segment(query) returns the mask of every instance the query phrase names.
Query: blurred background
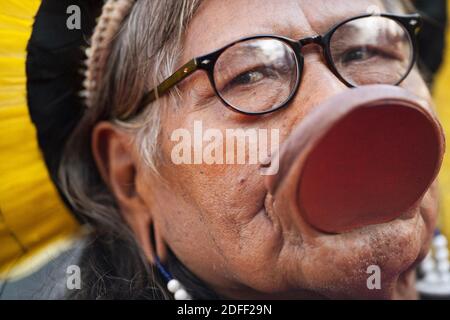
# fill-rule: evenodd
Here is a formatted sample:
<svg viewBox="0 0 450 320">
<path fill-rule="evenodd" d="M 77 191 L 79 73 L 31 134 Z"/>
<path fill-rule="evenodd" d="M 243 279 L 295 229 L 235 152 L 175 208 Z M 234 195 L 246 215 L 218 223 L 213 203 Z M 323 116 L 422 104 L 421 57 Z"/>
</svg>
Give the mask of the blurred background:
<svg viewBox="0 0 450 320">
<path fill-rule="evenodd" d="M 0 299 L 47 298 L 60 297 L 65 287 L 66 266 L 75 263 L 81 249 L 84 229 L 68 211 L 51 181 L 38 147 L 35 130 L 28 113 L 26 94 L 26 46 L 31 34 L 33 18 L 40 4 L 40 0 L 0 0 Z M 413 2 L 426 20 L 420 36 L 420 67 L 433 93 L 437 111 L 444 127 L 447 137 L 450 137 L 450 34 L 449 30 L 450 0 L 418 0 Z M 448 237 L 450 236 L 450 152 L 447 152 L 440 178 L 440 190 L 441 196 L 439 230 Z"/>
</svg>

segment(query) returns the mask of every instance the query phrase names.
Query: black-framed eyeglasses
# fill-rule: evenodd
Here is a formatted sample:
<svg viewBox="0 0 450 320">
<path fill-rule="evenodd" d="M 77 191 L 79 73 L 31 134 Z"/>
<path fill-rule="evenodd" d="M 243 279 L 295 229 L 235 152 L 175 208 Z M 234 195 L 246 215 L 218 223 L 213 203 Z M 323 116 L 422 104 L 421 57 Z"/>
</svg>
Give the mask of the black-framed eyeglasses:
<svg viewBox="0 0 450 320">
<path fill-rule="evenodd" d="M 371 84 L 380 84 L 399 85 L 408 75 L 414 66 L 416 58 L 416 35 L 421 25 L 421 18 L 419 14 L 405 15 L 382 14 L 378 15 L 361 15 L 346 20 L 336 25 L 323 35 L 304 38 L 296 41 L 285 37 L 274 35 L 258 35 L 237 40 L 211 53 L 190 60 L 154 89 L 145 94 L 136 109 L 123 116 L 129 118 L 136 115 L 152 102 L 193 73 L 199 70 L 205 71 L 217 96 L 225 106 L 234 111 L 247 115 L 262 115 L 276 111 L 288 105 L 297 92 L 300 85 L 304 63 L 304 58 L 301 51 L 304 46 L 314 44 L 321 46 L 327 65 L 334 75 L 350 88 Z"/>
</svg>

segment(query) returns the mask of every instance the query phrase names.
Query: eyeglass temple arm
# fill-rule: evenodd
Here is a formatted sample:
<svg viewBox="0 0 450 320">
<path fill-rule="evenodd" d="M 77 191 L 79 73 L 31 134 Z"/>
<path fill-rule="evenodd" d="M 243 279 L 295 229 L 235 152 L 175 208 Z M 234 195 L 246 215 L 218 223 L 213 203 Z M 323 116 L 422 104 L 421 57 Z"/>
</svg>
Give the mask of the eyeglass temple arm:
<svg viewBox="0 0 450 320">
<path fill-rule="evenodd" d="M 187 77 L 198 69 L 198 64 L 197 59 L 194 58 L 182 66 L 169 77 L 160 84 L 154 89 L 149 91 L 143 96 L 138 104 L 138 107 L 121 117 L 126 119 L 136 115 L 140 113 L 146 106 L 157 99 L 164 94 L 169 90 L 178 84 Z"/>
</svg>

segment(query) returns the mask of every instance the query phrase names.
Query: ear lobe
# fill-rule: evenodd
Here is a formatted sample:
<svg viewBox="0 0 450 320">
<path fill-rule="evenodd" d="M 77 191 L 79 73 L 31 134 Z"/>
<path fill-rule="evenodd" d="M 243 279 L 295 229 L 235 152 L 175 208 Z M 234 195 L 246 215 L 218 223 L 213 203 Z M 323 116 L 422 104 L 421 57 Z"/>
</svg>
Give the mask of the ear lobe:
<svg viewBox="0 0 450 320">
<path fill-rule="evenodd" d="M 137 171 L 139 159 L 136 157 L 129 135 L 109 122 L 100 122 L 95 127 L 92 134 L 92 151 L 97 167 L 102 178 L 113 194 L 120 209 L 123 217 L 133 231 L 137 240 L 140 244 L 149 261 L 154 262 L 154 258 L 156 253 L 150 241 L 150 227 L 152 223 L 152 219 L 149 208 L 146 205 L 137 187 Z M 161 242 L 161 238 L 157 242 Z"/>
<path fill-rule="evenodd" d="M 155 232 L 155 248 L 157 256 L 161 261 L 165 261 L 167 257 L 167 246 L 164 239 L 161 234 L 160 232 Z"/>
</svg>

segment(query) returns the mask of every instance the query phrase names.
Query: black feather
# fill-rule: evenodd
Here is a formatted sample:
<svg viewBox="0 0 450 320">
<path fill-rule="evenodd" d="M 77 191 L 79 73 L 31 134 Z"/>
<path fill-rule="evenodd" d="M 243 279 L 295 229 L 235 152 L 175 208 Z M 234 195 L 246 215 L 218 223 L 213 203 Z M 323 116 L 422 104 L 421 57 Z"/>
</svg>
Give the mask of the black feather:
<svg viewBox="0 0 450 320">
<path fill-rule="evenodd" d="M 33 27 L 32 34 L 27 47 L 27 59 L 26 64 L 28 105 L 31 118 L 36 127 L 39 145 L 52 180 L 56 183 L 57 179 L 57 172 L 65 142 L 82 115 L 85 107 L 79 93 L 82 89 L 83 76 L 80 72 L 84 67 L 85 54 L 83 48 L 88 47 L 90 37 L 95 26 L 96 19 L 100 14 L 103 1 L 99 0 L 43 0 L 37 13 Z M 69 15 L 66 8 L 75 4 L 81 9 L 81 30 L 69 30 L 66 25 Z"/>
</svg>

